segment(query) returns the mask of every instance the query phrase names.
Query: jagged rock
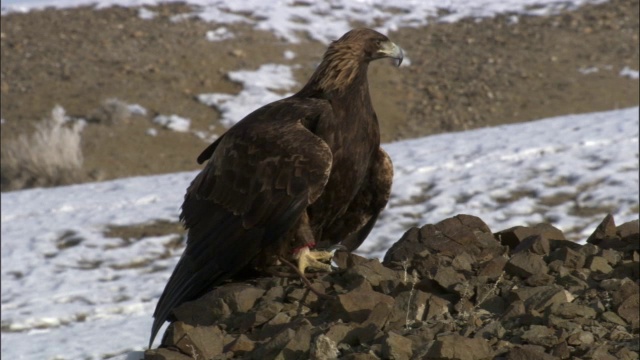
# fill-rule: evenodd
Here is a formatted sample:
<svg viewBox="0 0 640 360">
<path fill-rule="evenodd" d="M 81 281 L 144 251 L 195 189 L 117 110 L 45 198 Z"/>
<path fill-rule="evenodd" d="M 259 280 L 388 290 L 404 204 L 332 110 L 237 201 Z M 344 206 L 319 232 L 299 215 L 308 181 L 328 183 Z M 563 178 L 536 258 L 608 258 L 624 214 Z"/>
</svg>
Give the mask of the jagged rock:
<svg viewBox="0 0 640 360">
<path fill-rule="evenodd" d="M 443 266 L 437 270 L 437 272 L 433 278 L 433 280 L 446 290 L 452 291 L 454 286 L 461 283 L 465 281 L 465 276 L 457 272 L 456 270 L 449 266 Z"/>
<path fill-rule="evenodd" d="M 556 357 L 560 359 L 568 359 L 571 357 L 571 353 L 569 348 L 566 342 L 563 341 L 555 346 L 552 350 L 551 355 Z"/>
<path fill-rule="evenodd" d="M 481 268 L 478 272 L 478 276 L 483 276 L 488 278 L 489 280 L 494 281 L 498 279 L 502 275 L 505 266 L 509 259 L 503 256 L 499 256 L 491 259 L 483 264 Z"/>
<path fill-rule="evenodd" d="M 178 321 L 171 324 L 167 331 L 162 343 L 164 346 L 176 348 L 181 352 L 193 358 L 211 358 L 222 353 L 223 347 L 223 341 L 224 335 L 218 326 L 194 326 Z"/>
<path fill-rule="evenodd" d="M 315 338 L 311 344 L 310 351 L 310 360 L 327 360 L 338 359 L 339 351 L 337 347 L 336 342 L 324 334 L 320 334 Z"/>
<path fill-rule="evenodd" d="M 605 258 L 600 256 L 591 256 L 587 261 L 585 265 L 586 268 L 594 272 L 599 272 L 605 274 L 610 273 L 613 269 Z"/>
<path fill-rule="evenodd" d="M 380 286 L 381 281 L 400 280 L 400 276 L 398 272 L 383 266 L 378 259 L 368 259 L 347 269 L 343 276 L 347 281 L 356 282 L 356 279 L 363 279 L 368 282 L 373 288 Z"/>
<path fill-rule="evenodd" d="M 394 332 L 390 331 L 384 338 L 382 344 L 382 356 L 384 359 L 401 360 L 409 360 L 413 354 L 412 347 L 412 342 L 405 337 Z"/>
<path fill-rule="evenodd" d="M 536 234 L 527 237 L 518 244 L 512 251 L 513 254 L 523 251 L 528 251 L 540 255 L 548 255 L 550 252 L 550 245 L 549 241 L 546 237 Z"/>
<path fill-rule="evenodd" d="M 458 215 L 454 217 L 446 219 L 434 225 L 429 224 L 419 228 L 413 228 L 407 231 L 399 241 L 390 248 L 384 258 L 383 264 L 388 266 L 392 264 L 400 264 L 404 261 L 412 259 L 414 255 L 418 254 L 423 256 L 430 253 L 441 253 L 453 258 L 457 254 L 465 251 L 472 255 L 478 255 L 483 253 L 483 249 L 491 246 L 499 248 L 499 244 L 489 237 L 482 237 L 481 234 L 491 234 L 490 229 L 484 222 L 475 216 L 465 215 Z"/>
<path fill-rule="evenodd" d="M 608 239 L 613 238 L 617 236 L 616 231 L 616 227 L 614 219 L 612 215 L 608 213 L 592 234 L 586 241 L 591 244 L 598 245 L 604 241 Z"/>
<path fill-rule="evenodd" d="M 548 224 L 538 224 L 532 227 L 517 226 L 499 232 L 495 234 L 496 236 L 503 245 L 507 245 L 510 249 L 514 249 L 528 237 L 537 235 L 548 240 L 566 240 L 564 234 L 558 229 Z"/>
<path fill-rule="evenodd" d="M 399 329 L 403 327 L 409 326 L 415 322 L 422 321 L 425 317 L 425 312 L 431 295 L 420 290 L 413 289 L 401 293 L 397 295 L 388 319 L 388 329 Z"/>
<path fill-rule="evenodd" d="M 555 285 L 547 285 L 549 286 L 531 287 L 525 287 L 518 289 L 512 291 L 516 299 L 523 301 L 527 310 L 534 310 L 541 312 L 551 306 L 572 301 L 571 295 L 564 289 Z"/>
<path fill-rule="evenodd" d="M 589 345 L 593 343 L 594 341 L 594 337 L 592 333 L 585 331 L 580 331 L 571 335 L 567 338 L 567 343 L 574 346 Z"/>
<path fill-rule="evenodd" d="M 559 340 L 554 329 L 541 325 L 531 325 L 521 336 L 521 338 L 530 344 L 543 346 L 547 348 L 551 348 L 557 344 Z"/>
<path fill-rule="evenodd" d="M 619 316 L 614 312 L 610 311 L 608 311 L 601 314 L 602 319 L 605 321 L 623 326 L 627 326 L 627 322 Z"/>
<path fill-rule="evenodd" d="M 145 351 L 144 356 L 144 360 L 193 360 L 193 357 L 183 354 L 177 351 L 172 350 L 165 348 L 160 348 L 158 349 L 152 349 Z"/>
<path fill-rule="evenodd" d="M 548 268 L 541 255 L 536 254 L 529 252 L 520 252 L 513 255 L 509 261 L 505 264 L 505 271 L 512 275 L 518 276 L 524 279 L 535 274 L 544 273 L 548 273 Z"/>
<path fill-rule="evenodd" d="M 336 311 L 339 317 L 343 318 L 346 321 L 352 321 L 360 323 L 366 320 L 377 303 L 384 302 L 391 306 L 395 303 L 392 297 L 373 291 L 367 282 L 363 282 L 360 286 L 344 294 L 339 295 L 336 304 Z"/>
<path fill-rule="evenodd" d="M 254 350 L 256 346 L 256 343 L 250 339 L 244 334 L 241 334 L 236 338 L 229 344 L 225 347 L 224 352 L 231 352 L 237 355 L 242 356 Z"/>
<path fill-rule="evenodd" d="M 163 344 L 172 348 L 146 351 L 145 359 L 184 360 L 195 357 L 216 359 L 384 359 L 389 358 L 494 359 L 607 359 L 613 357 L 632 360 L 638 358 L 639 264 L 637 221 L 617 226 L 613 234 L 610 220 L 598 242 L 583 244 L 567 241 L 559 230 L 547 225 L 514 228 L 492 234 L 482 221 L 472 216 L 459 216 L 408 231 L 388 252 L 384 263 L 339 251 L 335 259 L 342 271 L 329 274 L 320 274 L 310 281 L 315 289 L 330 296 L 318 297 L 297 278 L 266 277 L 222 286 L 194 301 L 186 303 L 174 310 L 175 321 L 165 335 Z"/>
<path fill-rule="evenodd" d="M 573 303 L 561 303 L 556 306 L 551 306 L 551 313 L 557 315 L 566 319 L 583 318 L 588 318 L 592 319 L 596 317 L 596 311 L 592 308 L 588 306 L 581 305 Z"/>
<path fill-rule="evenodd" d="M 637 331 L 639 329 L 640 321 L 640 294 L 636 293 L 629 297 L 621 303 L 617 310 L 618 315 L 622 318 L 629 322 L 633 331 Z"/>
<path fill-rule="evenodd" d="M 518 346 L 511 349 L 506 356 L 506 360 L 556 360 L 556 357 L 545 353 L 544 348 L 540 348 L 535 346 L 529 345 L 525 345 L 521 346 Z"/>
<path fill-rule="evenodd" d="M 478 360 L 491 358 L 491 348 L 486 340 L 479 338 L 469 338 L 454 334 L 453 335 L 441 336 L 432 345 L 426 355 L 427 358 L 434 359 Z"/>
<path fill-rule="evenodd" d="M 550 260 L 560 260 L 563 266 L 569 268 L 574 269 L 578 269 L 583 267 L 586 261 L 586 257 L 582 254 L 567 247 L 561 247 L 554 251 L 550 256 Z"/>
</svg>

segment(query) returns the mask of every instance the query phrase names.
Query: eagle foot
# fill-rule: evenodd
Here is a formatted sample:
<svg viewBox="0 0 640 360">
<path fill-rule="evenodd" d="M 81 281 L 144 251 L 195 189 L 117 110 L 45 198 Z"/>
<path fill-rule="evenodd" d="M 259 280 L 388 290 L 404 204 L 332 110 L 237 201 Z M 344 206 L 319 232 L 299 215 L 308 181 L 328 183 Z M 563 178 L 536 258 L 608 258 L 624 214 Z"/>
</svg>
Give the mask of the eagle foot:
<svg viewBox="0 0 640 360">
<path fill-rule="evenodd" d="M 312 250 L 308 247 L 302 247 L 294 254 L 294 258 L 297 260 L 298 266 L 298 270 L 303 274 L 305 274 L 305 270 L 309 269 L 322 272 L 332 272 L 334 268 L 331 264 L 324 263 L 323 261 L 327 262 L 331 262 L 336 251 L 345 247 L 337 245 L 325 250 Z"/>
</svg>

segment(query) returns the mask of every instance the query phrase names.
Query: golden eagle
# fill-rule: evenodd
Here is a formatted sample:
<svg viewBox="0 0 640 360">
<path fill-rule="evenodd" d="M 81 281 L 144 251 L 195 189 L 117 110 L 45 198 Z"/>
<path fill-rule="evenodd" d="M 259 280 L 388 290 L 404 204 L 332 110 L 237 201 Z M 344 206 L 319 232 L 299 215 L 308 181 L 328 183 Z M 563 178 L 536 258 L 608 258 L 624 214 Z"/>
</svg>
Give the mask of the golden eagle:
<svg viewBox="0 0 640 360">
<path fill-rule="evenodd" d="M 186 247 L 155 308 L 150 345 L 173 309 L 184 302 L 194 300 L 229 279 L 250 269 L 262 269 L 277 262 L 279 257 L 295 257 L 303 274 L 306 267 L 330 270 L 330 266 L 319 261 L 330 257 L 327 252 L 310 251 L 316 244 L 320 247 L 340 244 L 352 251 L 359 247 L 369 233 L 389 198 L 393 172 L 391 160 L 380 147 L 379 125 L 369 94 L 367 75 L 368 65 L 373 60 L 388 57 L 402 61 L 403 51 L 385 36 L 371 29 L 362 28 L 350 31 L 329 45 L 320 64 L 304 87 L 292 96 L 266 105 L 249 114 L 203 151 L 198 158 L 199 163 L 209 160 L 187 189 L 180 218 L 188 231 Z"/>
</svg>

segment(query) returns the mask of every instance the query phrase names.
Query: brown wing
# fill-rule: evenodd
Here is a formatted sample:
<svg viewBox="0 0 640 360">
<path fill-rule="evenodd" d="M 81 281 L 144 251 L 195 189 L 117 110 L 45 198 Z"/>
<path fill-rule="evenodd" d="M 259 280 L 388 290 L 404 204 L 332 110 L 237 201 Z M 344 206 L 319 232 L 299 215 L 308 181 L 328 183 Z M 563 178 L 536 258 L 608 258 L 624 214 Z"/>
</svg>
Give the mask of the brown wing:
<svg viewBox="0 0 640 360">
<path fill-rule="evenodd" d="M 393 166 L 390 158 L 385 151 L 380 148 L 373 159 L 366 179 L 355 198 L 350 204 L 345 214 L 338 219 L 323 235 L 324 243 L 329 242 L 334 243 L 338 242 L 346 247 L 349 252 L 353 251 L 358 248 L 369 234 L 377 219 L 380 213 L 387 204 L 390 194 L 393 177 Z"/>
<path fill-rule="evenodd" d="M 186 301 L 193 300 L 243 269 L 266 247 L 281 239 L 296 223 L 307 206 L 320 196 L 330 174 L 332 154 L 326 143 L 307 130 L 301 121 L 318 116 L 320 108 L 299 106 L 284 100 L 259 109 L 245 118 L 208 149 L 211 159 L 204 169 L 194 180 L 188 189 L 182 208 L 181 219 L 188 230 L 187 246 L 160 298 L 154 314 L 151 342 L 173 308 Z"/>
</svg>

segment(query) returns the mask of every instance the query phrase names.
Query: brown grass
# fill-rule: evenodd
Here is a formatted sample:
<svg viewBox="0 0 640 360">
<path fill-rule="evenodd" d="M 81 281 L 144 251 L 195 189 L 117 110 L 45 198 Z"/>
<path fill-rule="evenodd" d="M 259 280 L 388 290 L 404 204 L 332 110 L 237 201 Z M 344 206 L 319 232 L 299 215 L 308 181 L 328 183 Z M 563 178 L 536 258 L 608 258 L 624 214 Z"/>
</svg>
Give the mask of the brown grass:
<svg viewBox="0 0 640 360">
<path fill-rule="evenodd" d="M 29 135 L 22 135 L 12 140 L 4 142 L 0 148 L 1 168 L 0 182 L 2 191 L 7 191 L 33 187 L 46 187 L 63 185 L 75 183 L 82 177 L 83 157 L 81 146 L 81 133 L 84 123 L 80 122 L 71 123 L 66 119 L 64 109 L 58 105 L 51 111 L 51 116 L 35 124 L 35 131 Z"/>
</svg>

